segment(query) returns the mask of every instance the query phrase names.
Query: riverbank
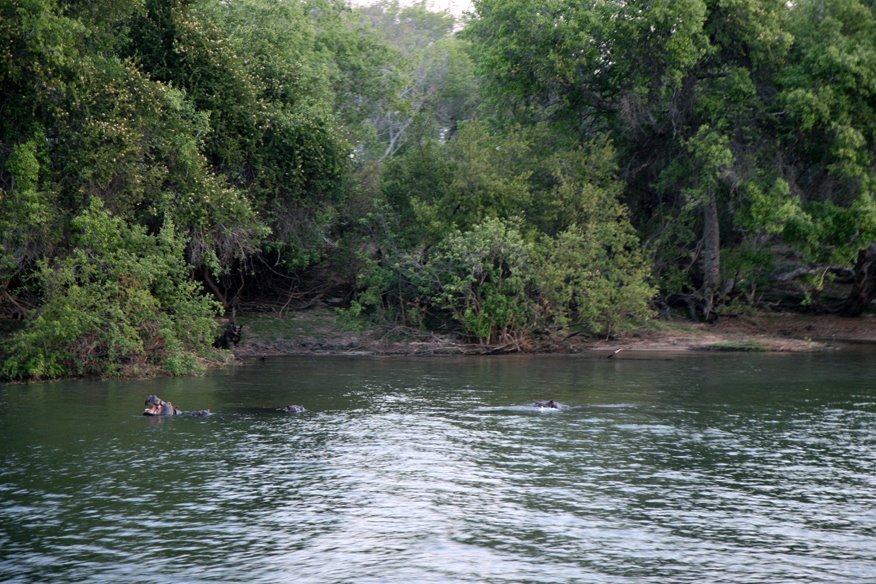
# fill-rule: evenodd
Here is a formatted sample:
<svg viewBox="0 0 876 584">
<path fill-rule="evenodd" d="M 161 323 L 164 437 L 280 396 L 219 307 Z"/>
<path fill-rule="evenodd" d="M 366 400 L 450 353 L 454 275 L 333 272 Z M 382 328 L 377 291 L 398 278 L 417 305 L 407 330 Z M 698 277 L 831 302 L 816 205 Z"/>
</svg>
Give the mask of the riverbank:
<svg viewBox="0 0 876 584">
<path fill-rule="evenodd" d="M 237 319 L 243 326 L 243 339 L 234 352 L 237 357 L 243 359 L 295 354 L 410 355 L 496 354 L 520 351 L 548 353 L 572 353 L 595 352 L 610 355 L 619 349 L 631 351 L 743 351 L 791 352 L 818 351 L 845 343 L 876 343 L 876 317 L 870 315 L 857 318 L 846 318 L 829 315 L 807 315 L 792 313 L 762 313 L 724 317 L 714 324 L 697 323 L 681 320 L 654 320 L 636 331 L 608 339 L 597 339 L 576 335 L 543 339 L 536 344 L 521 347 L 513 344 L 484 346 L 464 342 L 452 336 L 426 332 L 406 327 L 370 326 L 364 322 L 343 318 L 333 309 L 320 307 L 301 311 L 273 311 L 251 312 Z"/>
</svg>

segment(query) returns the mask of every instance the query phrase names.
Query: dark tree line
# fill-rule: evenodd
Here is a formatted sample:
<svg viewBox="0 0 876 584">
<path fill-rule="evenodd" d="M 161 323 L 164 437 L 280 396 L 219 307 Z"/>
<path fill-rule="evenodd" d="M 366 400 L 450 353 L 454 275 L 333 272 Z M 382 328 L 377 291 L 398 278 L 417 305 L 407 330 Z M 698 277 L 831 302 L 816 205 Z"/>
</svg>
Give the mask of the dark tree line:
<svg viewBox="0 0 876 584">
<path fill-rule="evenodd" d="M 0 316 L 20 323 L 3 347 L 3 375 L 15 377 L 129 373 L 157 368 L 180 374 L 223 356 L 209 348 L 216 315 L 233 313 L 240 302 L 259 297 L 342 295 L 348 314 L 455 332 L 475 341 L 525 348 L 532 337 L 564 330 L 609 335 L 650 315 L 653 307 L 689 306 L 697 318 L 712 319 L 735 304 L 762 305 L 793 281 L 800 293 L 795 302 L 855 315 L 871 307 L 876 291 L 876 6 L 863 0 L 712 0 L 603 2 L 480 0 L 463 24 L 418 4 L 404 7 L 391 0 L 354 10 L 340 0 L 5 0 L 0 11 Z M 820 295 L 838 281 L 848 281 L 845 300 L 828 307 Z"/>
</svg>

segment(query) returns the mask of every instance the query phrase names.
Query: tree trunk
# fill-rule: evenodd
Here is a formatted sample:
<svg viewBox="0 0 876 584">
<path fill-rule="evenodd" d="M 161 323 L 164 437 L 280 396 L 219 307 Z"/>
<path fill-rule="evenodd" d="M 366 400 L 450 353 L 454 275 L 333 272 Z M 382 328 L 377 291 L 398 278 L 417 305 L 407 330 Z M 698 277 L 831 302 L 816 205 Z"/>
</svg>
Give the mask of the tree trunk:
<svg viewBox="0 0 876 584">
<path fill-rule="evenodd" d="M 213 280 L 210 274 L 209 268 L 202 268 L 202 277 L 207 286 L 222 304 L 223 308 L 227 310 L 228 306 L 226 295 L 219 287 L 217 283 Z"/>
<path fill-rule="evenodd" d="M 704 205 L 704 212 L 702 262 L 703 280 L 702 290 L 703 304 L 703 316 L 706 321 L 714 320 L 716 299 L 720 285 L 720 248 L 719 225 L 717 198 L 713 192 Z"/>
<path fill-rule="evenodd" d="M 871 305 L 876 297 L 876 242 L 867 248 L 859 251 L 858 257 L 854 269 L 854 282 L 849 295 L 839 309 L 839 313 L 845 316 L 859 316 Z"/>
</svg>

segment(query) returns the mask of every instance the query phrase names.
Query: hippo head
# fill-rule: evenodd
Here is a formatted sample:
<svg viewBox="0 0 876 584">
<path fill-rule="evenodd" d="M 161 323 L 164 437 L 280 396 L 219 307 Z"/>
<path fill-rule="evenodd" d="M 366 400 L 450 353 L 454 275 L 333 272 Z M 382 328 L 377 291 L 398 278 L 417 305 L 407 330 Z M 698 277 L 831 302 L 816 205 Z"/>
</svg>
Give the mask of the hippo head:
<svg viewBox="0 0 876 584">
<path fill-rule="evenodd" d="M 145 399 L 144 405 L 149 406 L 160 406 L 164 404 L 164 401 L 154 395 L 150 395 Z"/>
</svg>

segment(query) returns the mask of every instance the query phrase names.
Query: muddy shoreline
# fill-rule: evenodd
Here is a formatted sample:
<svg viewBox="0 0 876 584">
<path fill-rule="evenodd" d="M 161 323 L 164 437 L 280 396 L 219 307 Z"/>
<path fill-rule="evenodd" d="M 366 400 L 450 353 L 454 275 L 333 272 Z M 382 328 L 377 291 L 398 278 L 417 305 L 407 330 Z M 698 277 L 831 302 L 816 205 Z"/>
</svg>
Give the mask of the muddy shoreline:
<svg viewBox="0 0 876 584">
<path fill-rule="evenodd" d="M 633 352 L 742 351 L 773 352 L 798 352 L 826 350 L 850 343 L 871 344 L 876 348 L 876 317 L 868 315 L 856 318 L 846 318 L 829 315 L 804 315 L 792 313 L 764 313 L 724 317 L 714 324 L 694 323 L 687 321 L 655 321 L 643 329 L 608 339 L 588 338 L 578 335 L 541 339 L 525 346 L 513 344 L 487 345 L 466 342 L 457 338 L 403 327 L 350 327 L 327 308 L 282 314 L 258 314 L 239 319 L 244 325 L 243 341 L 234 349 L 235 356 L 243 360 L 286 355 L 484 355 L 513 353 L 560 354 L 591 353 L 611 355 L 617 350 Z"/>
</svg>

